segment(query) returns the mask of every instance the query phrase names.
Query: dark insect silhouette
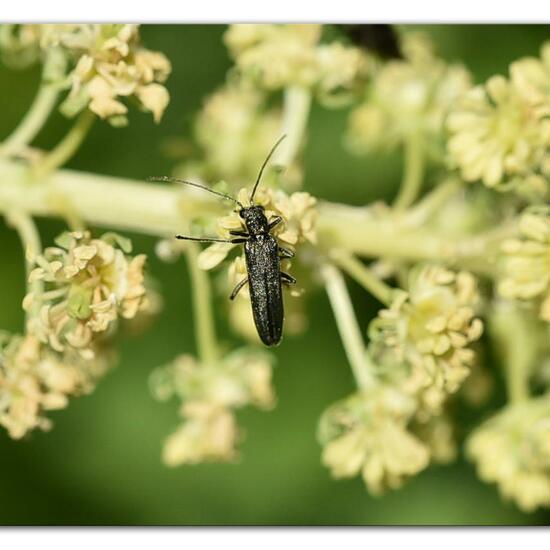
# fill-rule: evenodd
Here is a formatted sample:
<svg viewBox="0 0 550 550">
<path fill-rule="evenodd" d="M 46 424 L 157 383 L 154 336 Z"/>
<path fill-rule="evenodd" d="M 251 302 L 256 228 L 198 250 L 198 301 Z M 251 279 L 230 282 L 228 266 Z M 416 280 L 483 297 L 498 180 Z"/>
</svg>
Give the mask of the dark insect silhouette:
<svg viewBox="0 0 550 550">
<path fill-rule="evenodd" d="M 272 148 L 261 167 L 250 196 L 250 206 L 246 207 L 233 197 L 210 189 L 200 184 L 169 177 L 159 177 L 149 178 L 155 181 L 166 181 L 186 184 L 200 188 L 235 203 L 246 229 L 230 231 L 232 239 L 206 238 L 178 235 L 177 239 L 205 242 L 219 242 L 237 244 L 244 244 L 244 249 L 247 272 L 247 277 L 237 284 L 230 297 L 232 301 L 245 285 L 249 284 L 252 312 L 256 328 L 261 341 L 267 346 L 277 346 L 282 338 L 284 318 L 284 312 L 282 292 L 282 284 L 295 284 L 296 280 L 290 275 L 281 271 L 280 262 L 282 258 L 290 258 L 294 256 L 294 252 L 279 245 L 277 240 L 270 231 L 283 221 L 279 215 L 268 221 L 263 206 L 253 203 L 256 191 L 260 183 L 263 172 L 275 150 L 286 136 L 282 136 Z"/>
<path fill-rule="evenodd" d="M 388 59 L 397 59 L 402 58 L 398 36 L 391 25 L 385 24 L 339 24 L 335 26 L 345 33 L 352 42 L 358 46 L 363 47 L 379 55 L 380 57 Z"/>
</svg>

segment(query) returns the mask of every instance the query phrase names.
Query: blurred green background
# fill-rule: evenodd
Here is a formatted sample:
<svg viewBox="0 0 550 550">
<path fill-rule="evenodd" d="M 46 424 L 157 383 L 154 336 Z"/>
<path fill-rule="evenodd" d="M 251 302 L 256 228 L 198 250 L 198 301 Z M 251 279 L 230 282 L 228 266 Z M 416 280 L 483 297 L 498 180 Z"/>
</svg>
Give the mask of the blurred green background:
<svg viewBox="0 0 550 550">
<path fill-rule="evenodd" d="M 177 425 L 177 403 L 158 403 L 151 398 L 146 381 L 152 369 L 183 352 L 194 352 L 189 283 L 184 262 L 166 265 L 155 259 L 153 239 L 137 235 L 134 248 L 150 255 L 150 270 L 161 285 L 166 307 L 149 331 L 138 337 L 120 334 L 121 364 L 106 376 L 92 395 L 73 400 L 68 408 L 51 415 L 56 425 L 50 433 L 36 432 L 23 441 L 13 441 L 0 431 L 0 524 L 79 525 L 213 525 L 229 525 L 514 524 L 549 524 L 550 512 L 522 514 L 512 505 L 501 502 L 495 488 L 478 482 L 473 467 L 462 458 L 452 466 L 431 467 L 400 490 L 378 499 L 368 496 L 360 479 L 334 482 L 320 463 L 320 449 L 314 437 L 318 418 L 327 405 L 353 391 L 354 385 L 325 296 L 320 293 L 309 297 L 308 333 L 296 338 L 288 337 L 275 352 L 278 362 L 274 377 L 279 403 L 272 413 L 248 409 L 238 414 L 246 435 L 239 464 L 167 468 L 159 461 L 162 441 Z M 162 144 L 167 138 L 189 136 L 193 117 L 206 95 L 223 82 L 229 61 L 221 40 L 225 26 L 186 25 L 142 26 L 143 41 L 149 48 L 164 51 L 174 66 L 167 85 L 173 98 L 161 124 L 155 127 L 150 116 L 132 110 L 128 128 L 115 130 L 103 123 L 96 124 L 83 148 L 70 163 L 71 168 L 138 179 L 170 173 L 175 162 L 162 155 Z M 359 205 L 376 198 L 393 196 L 399 181 L 401 162 L 399 156 L 353 158 L 344 151 L 340 142 L 346 119 L 345 113 L 314 108 L 305 156 L 305 189 L 322 198 Z M 495 73 L 505 74 L 509 62 L 523 55 L 537 55 L 540 44 L 550 37 L 550 26 L 447 26 L 419 26 L 432 35 L 443 58 L 464 61 L 479 82 Z M 20 332 L 24 320 L 20 307 L 24 291 L 23 256 L 15 233 L 0 220 L 0 245 L 2 250 L 0 328 Z M 0 139 L 9 134 L 31 102 L 38 79 L 38 68 L 15 73 L 0 65 Z M 374 314 L 378 305 L 350 281 L 350 288 L 363 327 Z M 36 142 L 40 146 L 49 147 L 64 135 L 69 123 L 56 114 Z M 43 220 L 39 224 L 46 244 L 64 227 L 59 221 Z M 220 315 L 217 322 L 221 339 L 232 341 L 225 317 Z M 459 410 L 464 423 L 473 424 L 479 416 Z M 491 406 L 498 405 L 504 397 L 497 394 Z"/>
</svg>

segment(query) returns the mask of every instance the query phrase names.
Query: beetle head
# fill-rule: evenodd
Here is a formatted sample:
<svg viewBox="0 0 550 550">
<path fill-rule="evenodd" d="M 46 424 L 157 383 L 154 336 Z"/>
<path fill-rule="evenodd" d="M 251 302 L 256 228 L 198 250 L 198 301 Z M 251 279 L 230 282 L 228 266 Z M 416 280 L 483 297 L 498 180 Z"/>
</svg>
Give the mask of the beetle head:
<svg viewBox="0 0 550 550">
<path fill-rule="evenodd" d="M 268 232 L 268 225 L 263 206 L 257 205 L 252 205 L 254 206 L 247 207 L 240 210 L 239 215 L 243 219 L 250 234 L 255 234 Z"/>
</svg>

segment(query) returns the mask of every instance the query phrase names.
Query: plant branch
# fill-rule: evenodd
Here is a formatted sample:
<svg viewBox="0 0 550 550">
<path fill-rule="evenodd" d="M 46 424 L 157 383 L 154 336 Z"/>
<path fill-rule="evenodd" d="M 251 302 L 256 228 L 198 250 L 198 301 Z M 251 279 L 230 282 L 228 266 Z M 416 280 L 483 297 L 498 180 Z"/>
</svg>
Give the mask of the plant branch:
<svg viewBox="0 0 550 550">
<path fill-rule="evenodd" d="M 331 252 L 330 257 L 339 267 L 354 279 L 381 302 L 387 306 L 391 305 L 393 292 L 391 287 L 378 278 L 373 272 L 352 254 L 346 251 L 339 249 Z"/>
<path fill-rule="evenodd" d="M 337 268 L 329 264 L 324 264 L 321 268 L 321 274 L 334 314 L 342 342 L 350 365 L 359 388 L 364 389 L 372 386 L 375 382 L 375 377 L 363 341 L 357 322 L 343 276 Z"/>
<path fill-rule="evenodd" d="M 53 150 L 48 153 L 33 169 L 33 176 L 37 179 L 63 165 L 75 154 L 87 135 L 95 119 L 95 114 L 86 108 L 79 116 L 75 124 Z"/>
<path fill-rule="evenodd" d="M 529 382 L 532 366 L 539 352 L 538 339 L 537 321 L 532 319 L 529 315 L 510 304 L 497 304 L 494 309 L 489 319 L 489 333 L 494 344 L 495 351 L 500 357 L 504 370 L 509 401 L 515 404 L 524 401 L 530 398 Z"/>
<path fill-rule="evenodd" d="M 44 125 L 55 106 L 60 89 L 59 82 L 64 76 L 66 67 L 66 59 L 61 49 L 57 48 L 50 48 L 44 62 L 41 84 L 31 106 L 17 127 L 0 145 L 0 156 L 16 155 L 28 145 L 36 136 Z"/>
<path fill-rule="evenodd" d="M 211 290 L 207 272 L 201 270 L 198 266 L 198 258 L 199 248 L 197 244 L 192 242 L 185 243 L 185 251 L 192 284 L 192 294 L 197 347 L 200 360 L 204 363 L 214 363 L 219 357 L 217 342 L 215 331 L 215 325 L 212 313 Z"/>
<path fill-rule="evenodd" d="M 12 210 L 6 215 L 6 220 L 18 233 L 23 247 L 25 260 L 27 292 L 34 292 L 37 296 L 43 293 L 43 282 L 39 280 L 29 283 L 30 274 L 34 266 L 35 257 L 42 251 L 40 236 L 32 217 L 22 211 L 16 210 Z M 35 304 L 40 304 L 36 299 Z"/>
<path fill-rule="evenodd" d="M 464 184 L 457 178 L 452 177 L 446 180 L 435 187 L 418 202 L 415 206 L 408 210 L 406 215 L 408 221 L 414 225 L 420 225 L 426 221 L 451 197 L 464 188 Z"/>
<path fill-rule="evenodd" d="M 421 137 L 417 134 L 411 134 L 405 143 L 405 159 L 403 181 L 394 203 L 394 207 L 396 211 L 403 211 L 413 203 L 419 194 L 421 189 L 424 171 L 424 160 L 425 155 Z"/>
<path fill-rule="evenodd" d="M 282 142 L 273 159 L 273 164 L 281 168 L 285 168 L 291 164 L 295 158 L 303 141 L 311 104 L 311 93 L 307 88 L 300 86 L 292 86 L 285 89 L 284 94 L 283 123 L 282 121 L 282 134 L 286 134 L 287 138 Z"/>
<path fill-rule="evenodd" d="M 220 215 L 225 211 L 221 205 L 211 199 L 187 192 L 180 187 L 149 183 L 62 169 L 42 177 L 40 185 L 33 185 L 27 165 L 12 160 L 0 159 L 0 214 L 16 209 L 33 216 L 65 217 L 68 206 L 83 223 L 163 237 L 174 235 L 200 212 L 205 214 Z M 370 209 L 320 201 L 317 228 L 319 247 L 329 252 L 335 247 L 359 256 L 414 261 L 433 260 L 482 273 L 494 274 L 494 252 L 500 236 L 490 232 L 459 239 L 444 238 L 425 229 L 402 224 L 390 215 L 374 215 Z M 513 231 L 512 224 L 506 231 Z"/>
</svg>

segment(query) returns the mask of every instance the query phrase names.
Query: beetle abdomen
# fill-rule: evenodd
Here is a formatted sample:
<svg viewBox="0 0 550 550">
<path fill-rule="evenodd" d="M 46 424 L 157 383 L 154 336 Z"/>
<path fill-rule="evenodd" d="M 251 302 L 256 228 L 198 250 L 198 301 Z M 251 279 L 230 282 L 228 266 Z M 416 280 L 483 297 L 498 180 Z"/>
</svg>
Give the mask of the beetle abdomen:
<svg viewBox="0 0 550 550">
<path fill-rule="evenodd" d="M 244 246 L 253 316 L 257 331 L 263 343 L 268 346 L 274 346 L 280 343 L 282 335 L 284 315 L 280 274 L 280 262 L 278 252 L 278 247 L 276 239 L 270 235 L 262 235 L 261 237 L 247 241 Z"/>
</svg>

